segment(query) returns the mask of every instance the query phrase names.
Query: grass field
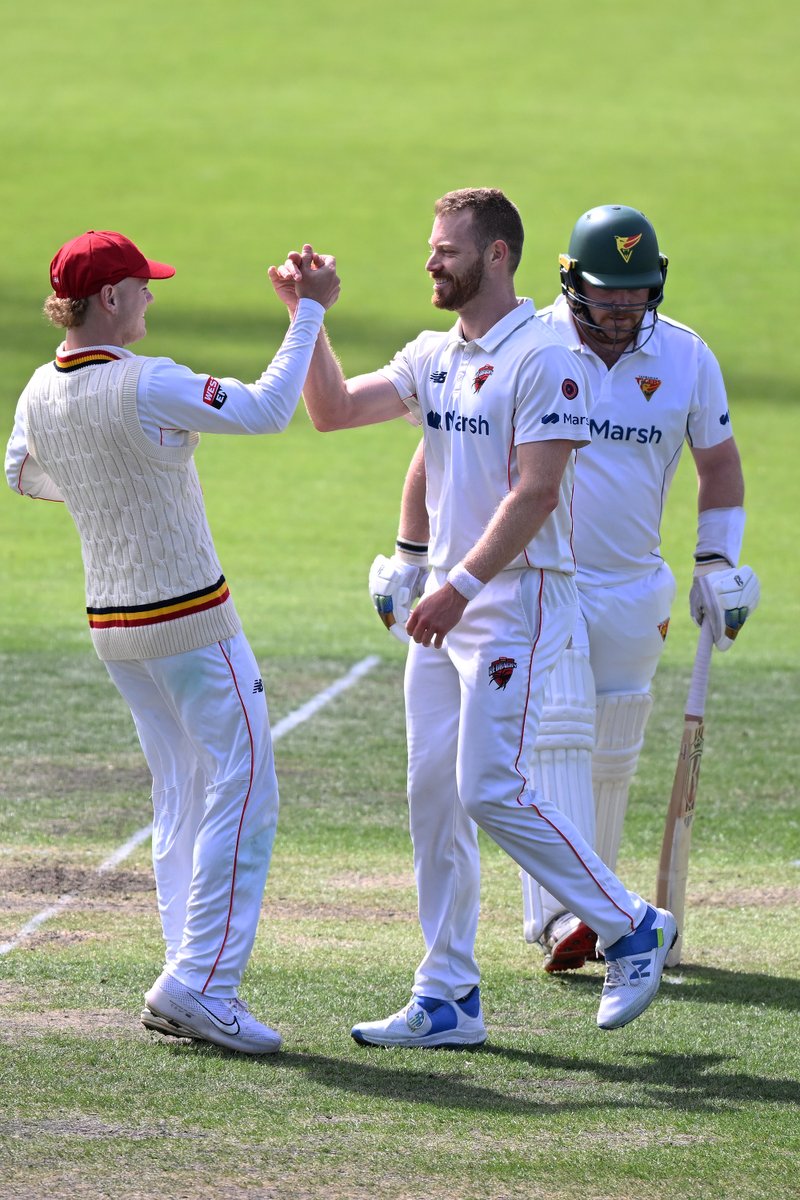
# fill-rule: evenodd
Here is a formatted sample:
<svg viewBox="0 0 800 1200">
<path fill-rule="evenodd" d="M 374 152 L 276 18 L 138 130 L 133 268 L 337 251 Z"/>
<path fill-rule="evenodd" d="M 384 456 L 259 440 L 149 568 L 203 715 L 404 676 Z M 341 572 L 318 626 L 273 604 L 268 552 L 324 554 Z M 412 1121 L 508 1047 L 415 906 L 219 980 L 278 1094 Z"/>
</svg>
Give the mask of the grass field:
<svg viewBox="0 0 800 1200">
<path fill-rule="evenodd" d="M 784 0 L 671 5 L 498 3 L 367 5 L 144 0 L 130 12 L 88 0 L 75 12 L 38 0 L 5 19 L 2 97 L 2 415 L 6 429 L 31 368 L 52 355 L 55 337 L 38 314 L 54 248 L 85 228 L 121 228 L 179 272 L 158 288 L 143 352 L 168 354 L 199 369 L 254 378 L 282 336 L 282 315 L 266 291 L 265 268 L 307 237 L 338 255 L 344 294 L 327 324 L 348 373 L 377 367 L 424 325 L 439 326 L 422 269 L 435 196 L 471 182 L 501 185 L 521 207 L 528 234 L 518 289 L 545 304 L 556 291 L 556 259 L 581 211 L 614 199 L 650 214 L 671 261 L 665 311 L 700 330 L 722 362 L 748 485 L 745 556 L 762 578 L 763 603 L 732 653 L 714 660 L 683 958 L 651 1011 L 625 1030 L 603 1036 L 594 1025 L 601 970 L 550 979 L 522 938 L 519 885 L 512 864 L 486 842 L 479 954 L 490 1042 L 476 1054 L 364 1051 L 349 1039 L 350 1024 L 400 1007 L 421 951 L 406 825 L 400 647 L 380 631 L 365 594 L 368 563 L 394 539 L 399 488 L 416 436 L 405 424 L 320 437 L 301 413 L 280 440 L 205 439 L 197 455 L 218 550 L 266 680 L 275 723 L 372 653 L 380 665 L 276 746 L 283 806 L 262 926 L 244 991 L 256 1011 L 283 1031 L 286 1051 L 267 1063 L 157 1040 L 138 1025 L 139 997 L 161 967 L 161 948 L 147 843 L 107 873 L 96 868 L 149 819 L 148 781 L 129 718 L 88 645 L 77 537 L 62 508 L 0 498 L 5 583 L 0 621 L 1 943 L 66 894 L 74 900 L 0 962 L 0 1198 L 264 1200 L 540 1200 L 777 1200 L 800 1195 L 800 1035 L 798 671 L 800 644 L 798 353 L 792 296 L 800 270 L 795 208 L 799 161 L 798 16 Z M 680 587 L 619 865 L 626 882 L 651 896 L 694 639 L 685 606 L 695 522 L 692 471 L 684 462 L 674 485 L 663 539 Z"/>
</svg>

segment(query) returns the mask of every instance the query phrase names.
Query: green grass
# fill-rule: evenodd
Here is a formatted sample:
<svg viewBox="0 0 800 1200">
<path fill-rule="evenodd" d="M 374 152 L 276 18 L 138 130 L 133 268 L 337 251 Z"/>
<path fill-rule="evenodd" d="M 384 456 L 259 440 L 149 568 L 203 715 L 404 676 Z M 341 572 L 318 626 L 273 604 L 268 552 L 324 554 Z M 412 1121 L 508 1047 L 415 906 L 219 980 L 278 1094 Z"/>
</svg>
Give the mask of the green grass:
<svg viewBox="0 0 800 1200">
<path fill-rule="evenodd" d="M 491 1042 L 472 1055 L 360 1050 L 346 1035 L 352 1022 L 401 1003 L 420 948 L 406 835 L 399 667 L 389 663 L 277 747 L 284 803 L 262 927 L 245 989 L 255 1008 L 281 1026 L 287 1051 L 264 1063 L 150 1038 L 136 1025 L 136 998 L 160 965 L 160 944 L 145 846 L 107 882 L 91 871 L 121 833 L 103 786 L 62 797 L 62 809 L 78 800 L 82 819 L 55 844 L 46 804 L 17 813 L 13 780 L 26 755 L 4 765 L 9 798 L 2 822 L 10 830 L 3 879 L 18 923 L 45 902 L 41 884 L 60 891 L 55 866 L 77 901 L 27 946 L 4 959 L 2 1059 L 7 1095 L 15 1096 L 3 1125 L 6 1195 L 149 1196 L 167 1190 L 211 1196 L 611 1196 L 655 1197 L 671 1175 L 681 1178 L 682 1196 L 789 1196 L 789 1157 L 799 1150 L 795 1114 L 800 1095 L 793 1044 L 800 1021 L 800 963 L 789 900 L 797 875 L 785 856 L 799 840 L 792 804 L 797 759 L 778 758 L 768 790 L 759 784 L 770 743 L 791 738 L 787 672 L 752 681 L 767 706 L 751 733 L 763 752 L 737 754 L 740 729 L 722 719 L 720 697 L 712 696 L 695 840 L 685 965 L 671 976 L 653 1010 L 621 1033 L 603 1036 L 593 1027 L 601 971 L 550 979 L 521 937 L 517 873 L 492 844 L 484 844 L 483 912 L 478 947 Z M 632 803 L 623 874 L 650 893 L 673 751 L 679 735 L 683 672 L 666 667 L 658 681 L 656 713 Z M 87 725 L 122 716 L 122 703 L 99 686 L 83 695 Z M 131 830 L 147 818 L 144 782 L 118 801 Z M 277 718 L 285 713 L 275 682 L 290 664 L 281 658 L 266 666 Z M 50 687 L 56 705 L 73 685 L 55 657 Z M 743 827 L 731 810 L 756 815 L 752 792 L 771 802 L 763 818 Z M 76 773 L 97 760 L 99 746 L 71 758 Z M 19 721 L 30 718 L 37 704 L 35 693 L 20 698 Z M 730 761 L 737 760 L 737 791 L 726 795 Z M 332 664 L 315 663 L 315 681 L 331 674 Z M 775 862 L 775 830 L 781 830 L 783 855 Z"/>
<path fill-rule="evenodd" d="M 4 21 L 2 231 L 3 425 L 33 367 L 51 355 L 56 338 L 38 314 L 52 252 L 84 228 L 121 228 L 179 272 L 158 287 L 144 352 L 169 355 L 209 372 L 255 378 L 281 338 L 284 318 L 266 289 L 265 268 L 307 237 L 338 256 L 344 291 L 327 324 L 348 373 L 376 368 L 423 326 L 449 323 L 430 308 L 423 268 L 434 197 L 457 185 L 495 183 L 519 203 L 528 231 L 518 290 L 546 304 L 557 290 L 556 261 L 580 212 L 611 199 L 639 206 L 653 219 L 670 262 L 665 310 L 706 336 L 723 365 L 748 484 L 745 556 L 762 578 L 763 602 L 731 654 L 715 657 L 690 878 L 684 961 L 646 1016 L 614 1035 L 595 1030 L 600 968 L 553 980 L 523 940 L 517 872 L 492 844 L 485 844 L 480 957 L 490 1042 L 477 1054 L 363 1051 L 347 1035 L 351 1024 L 403 1004 L 421 947 L 406 825 L 400 647 L 380 630 L 365 594 L 369 562 L 393 543 L 400 484 L 417 435 L 405 423 L 321 438 L 301 413 L 281 439 L 204 439 L 198 460 L 218 550 L 267 682 L 273 721 L 283 717 L 369 652 L 381 655 L 380 668 L 276 747 L 283 804 L 263 923 L 245 986 L 255 1010 L 282 1028 L 286 1051 L 265 1063 L 150 1038 L 137 1023 L 139 998 L 162 964 L 148 846 L 103 877 L 94 869 L 149 817 L 148 783 L 128 715 L 89 648 L 77 538 L 63 509 L 0 498 L 4 583 L 0 622 L 1 942 L 65 891 L 76 899 L 0 964 L 0 1197 L 237 1200 L 552 1198 L 591 1200 L 778 1200 L 797 1195 L 800 1001 L 797 659 L 800 651 L 800 583 L 795 532 L 800 452 L 795 406 L 800 365 L 790 295 L 800 269 L 795 213 L 800 141 L 796 91 L 798 23 L 786 0 L 600 4 L 388 5 L 186 0 L 121 9 L 89 0 L 73 13 L 42 0 Z M 651 895 L 695 636 L 686 612 L 696 492 L 688 457 L 678 472 L 665 521 L 664 546 L 680 585 L 619 867 L 627 883 Z"/>
</svg>

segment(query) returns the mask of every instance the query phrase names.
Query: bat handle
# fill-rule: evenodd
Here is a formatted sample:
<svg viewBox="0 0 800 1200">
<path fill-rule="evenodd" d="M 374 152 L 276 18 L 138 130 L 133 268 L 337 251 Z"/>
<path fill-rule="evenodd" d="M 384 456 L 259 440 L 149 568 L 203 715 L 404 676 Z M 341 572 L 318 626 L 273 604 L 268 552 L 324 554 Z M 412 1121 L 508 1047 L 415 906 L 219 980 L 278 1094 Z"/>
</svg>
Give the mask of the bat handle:
<svg viewBox="0 0 800 1200">
<path fill-rule="evenodd" d="M 713 647 L 713 637 L 709 620 L 705 620 L 700 628 L 699 638 L 688 693 L 685 713 L 687 717 L 703 718 L 704 713 Z"/>
</svg>

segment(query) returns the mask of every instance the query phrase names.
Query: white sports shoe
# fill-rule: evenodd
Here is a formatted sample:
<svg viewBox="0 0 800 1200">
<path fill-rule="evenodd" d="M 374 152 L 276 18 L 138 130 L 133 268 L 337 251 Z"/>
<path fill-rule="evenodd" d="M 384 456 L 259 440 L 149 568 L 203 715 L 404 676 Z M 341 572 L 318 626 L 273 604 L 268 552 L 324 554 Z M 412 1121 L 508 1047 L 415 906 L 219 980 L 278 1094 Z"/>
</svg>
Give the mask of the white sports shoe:
<svg viewBox="0 0 800 1200">
<path fill-rule="evenodd" d="M 602 1029 L 619 1028 L 636 1018 L 650 1005 L 658 990 L 667 955 L 677 937 L 677 926 L 674 916 L 668 911 L 648 905 L 644 918 L 632 933 L 626 935 L 603 951 L 607 966 L 606 976 L 597 1017 L 597 1025 Z"/>
<path fill-rule="evenodd" d="M 444 1047 L 455 1048 L 481 1045 L 487 1038 L 481 1010 L 479 989 L 476 985 L 463 999 L 451 1002 L 427 997 L 413 997 L 403 1009 L 383 1020 L 358 1024 L 352 1028 L 351 1035 L 359 1044 L 366 1045 L 412 1047 Z"/>
<path fill-rule="evenodd" d="M 142 1014 L 142 1022 L 148 1027 L 173 1036 L 198 1038 L 245 1054 L 266 1054 L 278 1051 L 282 1041 L 280 1034 L 259 1022 L 253 1017 L 244 1001 L 234 998 L 225 1000 L 215 997 L 208 997 L 184 986 L 164 971 L 145 996 L 146 1007 Z"/>
</svg>

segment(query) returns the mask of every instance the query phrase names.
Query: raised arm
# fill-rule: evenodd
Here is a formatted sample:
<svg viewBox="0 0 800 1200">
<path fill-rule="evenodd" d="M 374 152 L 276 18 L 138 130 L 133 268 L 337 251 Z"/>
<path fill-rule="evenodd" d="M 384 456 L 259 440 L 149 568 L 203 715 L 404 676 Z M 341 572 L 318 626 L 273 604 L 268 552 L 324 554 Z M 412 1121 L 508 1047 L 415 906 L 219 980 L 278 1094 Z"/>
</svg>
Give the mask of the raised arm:
<svg viewBox="0 0 800 1200">
<path fill-rule="evenodd" d="M 326 331 L 322 329 L 317 339 L 303 392 L 307 410 L 316 429 L 326 431 L 356 427 L 385 421 L 406 415 L 408 410 L 392 384 L 378 373 L 370 373 L 347 380 L 329 342 Z M 297 304 L 296 288 L 304 272 L 309 273 L 326 266 L 326 257 L 314 254 L 312 246 L 304 245 L 302 253 L 292 252 L 281 267 L 270 267 L 269 276 L 277 293 L 292 314 Z"/>
</svg>

